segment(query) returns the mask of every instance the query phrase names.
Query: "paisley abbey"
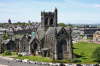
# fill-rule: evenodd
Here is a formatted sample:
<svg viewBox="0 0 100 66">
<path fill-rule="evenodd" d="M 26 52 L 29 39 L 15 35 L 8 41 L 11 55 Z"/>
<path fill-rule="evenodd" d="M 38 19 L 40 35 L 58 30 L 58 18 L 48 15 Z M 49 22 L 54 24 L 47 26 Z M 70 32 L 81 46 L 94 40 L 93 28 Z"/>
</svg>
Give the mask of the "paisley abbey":
<svg viewBox="0 0 100 66">
<path fill-rule="evenodd" d="M 22 37 L 14 40 L 10 39 L 12 40 L 7 40 L 5 43 L 5 41 L 1 44 L 0 45 L 3 45 L 0 48 L 4 48 L 5 49 L 11 51 L 17 51 L 19 53 L 25 53 L 29 55 L 37 55 L 45 57 L 49 57 L 56 60 L 57 59 L 61 60 L 64 59 L 72 59 L 73 57 L 72 41 L 72 39 L 71 35 L 72 31 L 70 27 L 64 27 L 58 26 L 58 10 L 55 8 L 54 12 L 41 12 L 41 22 L 38 27 L 37 27 L 35 31 L 30 30 L 32 31 L 32 32 L 31 36 L 27 35 L 25 35 Z M 27 31 L 25 32 L 22 31 L 21 34 L 23 33 L 23 34 L 27 33 Z M 2 51 L 4 50 L 0 49 L 0 52 L 4 52 Z M 18 33 L 20 33 L 19 31 Z M 13 40 L 13 44 L 12 42 Z M 29 32 L 30 34 L 30 31 Z"/>
<path fill-rule="evenodd" d="M 29 46 L 30 50 L 29 53 L 40 55 L 45 57 L 49 57 L 53 59 L 60 59 L 58 60 L 67 59 L 72 59 L 73 57 L 72 42 L 71 32 L 71 28 L 69 28 L 59 27 L 57 22 L 58 18 L 57 15 L 58 17 L 58 12 L 56 8 L 54 12 L 41 12 L 41 23 L 36 32 L 34 37 L 31 38 L 29 42 L 30 48 Z"/>
</svg>

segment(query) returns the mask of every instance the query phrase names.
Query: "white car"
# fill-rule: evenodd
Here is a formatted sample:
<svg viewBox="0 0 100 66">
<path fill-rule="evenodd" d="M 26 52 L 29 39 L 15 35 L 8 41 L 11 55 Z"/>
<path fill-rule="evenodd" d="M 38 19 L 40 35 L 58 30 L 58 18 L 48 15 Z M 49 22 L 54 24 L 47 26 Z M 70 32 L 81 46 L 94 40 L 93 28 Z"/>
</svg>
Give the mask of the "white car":
<svg viewBox="0 0 100 66">
<path fill-rule="evenodd" d="M 23 61 L 22 59 L 22 62 L 27 63 L 30 61 L 28 59 L 24 59 Z"/>
<path fill-rule="evenodd" d="M 29 63 L 34 64 L 36 63 L 33 61 L 29 61 Z"/>
<path fill-rule="evenodd" d="M 28 56 L 28 53 L 26 52 L 22 52 L 17 54 L 21 54 L 23 56 Z"/>
<path fill-rule="evenodd" d="M 16 62 L 22 62 L 22 60 L 20 59 L 16 59 Z"/>
</svg>

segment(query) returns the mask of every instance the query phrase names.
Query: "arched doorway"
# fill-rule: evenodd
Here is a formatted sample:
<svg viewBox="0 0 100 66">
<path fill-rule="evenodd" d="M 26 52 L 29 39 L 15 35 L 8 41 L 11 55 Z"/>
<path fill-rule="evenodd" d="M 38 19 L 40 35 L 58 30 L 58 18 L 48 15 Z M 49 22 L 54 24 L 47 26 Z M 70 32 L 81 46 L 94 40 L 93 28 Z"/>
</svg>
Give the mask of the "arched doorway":
<svg viewBox="0 0 100 66">
<path fill-rule="evenodd" d="M 33 45 L 32 43 L 31 46 L 31 53 L 34 55 L 36 55 L 36 52 L 38 48 L 38 44 L 34 41 Z"/>
<path fill-rule="evenodd" d="M 64 45 L 66 44 L 66 40 L 62 39 L 61 39 L 58 44 L 57 47 L 57 55 L 59 60 L 62 60 L 64 57 L 63 58 L 64 54 Z"/>
</svg>

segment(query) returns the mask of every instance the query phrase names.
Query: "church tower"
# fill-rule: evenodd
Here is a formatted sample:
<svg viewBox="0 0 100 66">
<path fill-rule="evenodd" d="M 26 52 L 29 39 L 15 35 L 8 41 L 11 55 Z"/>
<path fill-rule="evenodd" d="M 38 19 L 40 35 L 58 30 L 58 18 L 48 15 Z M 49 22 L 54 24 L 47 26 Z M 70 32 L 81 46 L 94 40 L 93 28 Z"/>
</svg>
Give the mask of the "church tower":
<svg viewBox="0 0 100 66">
<path fill-rule="evenodd" d="M 11 19 L 8 19 L 8 24 L 12 24 Z"/>
<path fill-rule="evenodd" d="M 54 12 L 41 12 L 41 26 L 45 28 L 52 27 L 57 27 L 57 18 L 58 20 L 57 15 L 57 9 L 56 7 Z"/>
</svg>

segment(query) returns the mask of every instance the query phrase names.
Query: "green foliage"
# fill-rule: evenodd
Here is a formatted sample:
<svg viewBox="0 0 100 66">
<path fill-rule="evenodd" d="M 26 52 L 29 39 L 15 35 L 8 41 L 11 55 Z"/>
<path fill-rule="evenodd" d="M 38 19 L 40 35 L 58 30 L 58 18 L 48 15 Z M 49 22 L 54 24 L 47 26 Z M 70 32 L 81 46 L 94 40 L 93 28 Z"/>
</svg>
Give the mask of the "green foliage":
<svg viewBox="0 0 100 66">
<path fill-rule="evenodd" d="M 54 60 L 51 62 L 56 63 L 70 63 L 72 61 L 68 60 Z"/>
<path fill-rule="evenodd" d="M 99 48 L 95 48 L 97 49 L 93 52 L 92 57 L 93 58 L 95 59 L 93 60 L 100 63 L 100 47 L 97 47 Z"/>
<path fill-rule="evenodd" d="M 76 58 L 72 60 L 72 63 L 80 63 L 81 61 L 82 60 Z"/>
<path fill-rule="evenodd" d="M 2 37 L 4 39 L 2 40 L 7 40 L 9 37 L 10 36 L 6 33 L 4 33 Z"/>
<path fill-rule="evenodd" d="M 69 60 L 54 60 L 47 57 L 35 56 L 19 56 L 15 58 L 20 59 L 28 59 L 33 61 L 46 62 L 50 62 L 57 63 L 55 62 L 60 63 L 69 63 L 71 61 Z"/>
<path fill-rule="evenodd" d="M 83 36 L 85 35 L 80 35 L 81 38 L 85 37 Z"/>
<path fill-rule="evenodd" d="M 18 57 L 22 57 L 22 55 L 20 54 L 18 54 Z"/>
<path fill-rule="evenodd" d="M 74 49 L 74 53 L 83 57 L 77 58 L 79 59 L 83 62 L 80 63 L 97 63 L 92 60 L 94 59 L 90 57 L 93 56 L 94 51 L 99 47 L 100 47 L 100 45 L 95 43 L 85 42 L 81 42 L 73 44 L 74 48 L 77 48 L 75 49 Z M 99 55 L 99 57 L 100 57 L 100 56 Z"/>
<path fill-rule="evenodd" d="M 18 23 L 14 23 L 12 24 L 19 25 L 24 25 L 22 26 L 28 25 L 32 25 L 32 23 L 28 23 L 22 22 L 16 22 Z"/>
<path fill-rule="evenodd" d="M 66 27 L 66 24 L 63 23 L 59 23 L 59 26 Z"/>
<path fill-rule="evenodd" d="M 3 54 L 3 56 L 9 56 L 13 54 L 9 51 L 5 51 Z"/>
<path fill-rule="evenodd" d="M 52 59 L 51 59 L 47 57 L 35 56 L 20 56 L 22 57 L 17 57 L 15 58 L 22 59 L 28 59 L 33 61 L 46 62 L 52 62 Z"/>
</svg>

